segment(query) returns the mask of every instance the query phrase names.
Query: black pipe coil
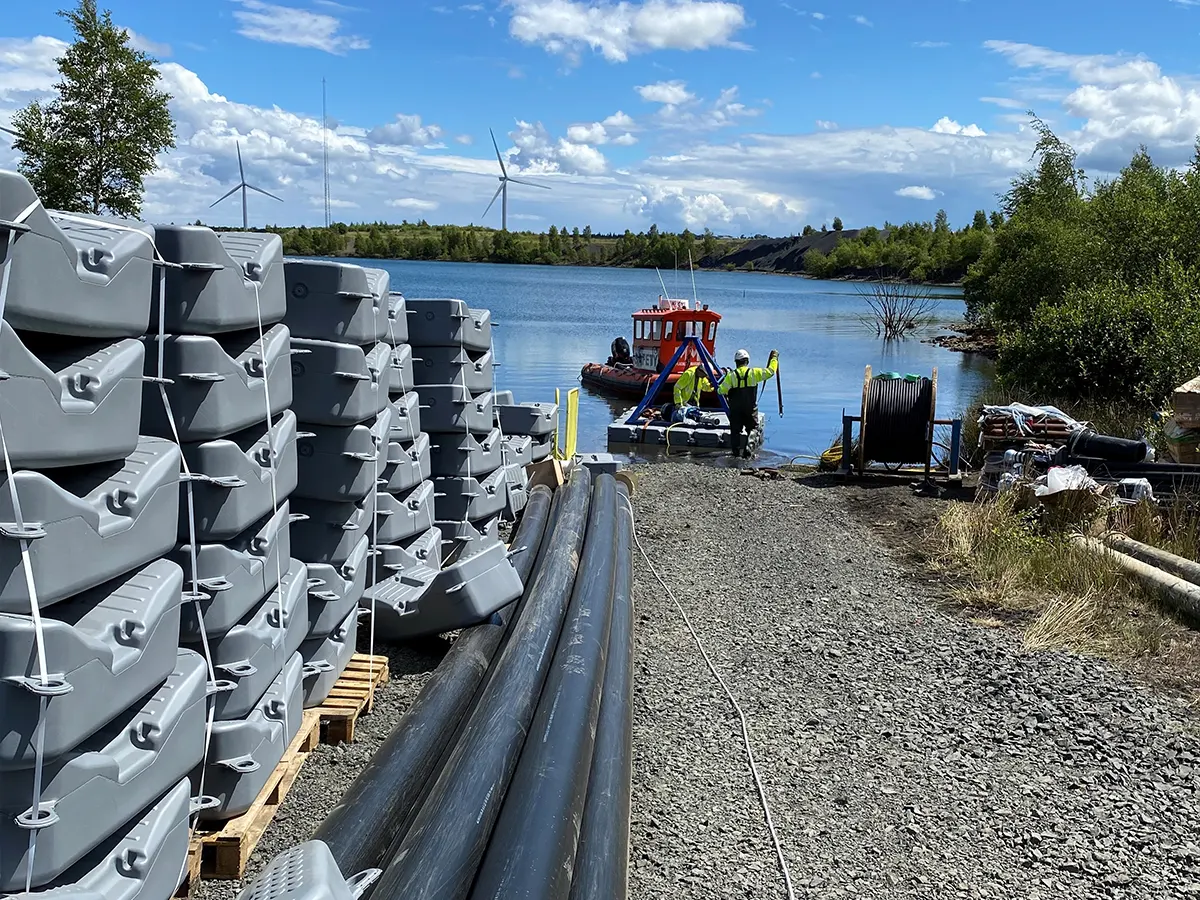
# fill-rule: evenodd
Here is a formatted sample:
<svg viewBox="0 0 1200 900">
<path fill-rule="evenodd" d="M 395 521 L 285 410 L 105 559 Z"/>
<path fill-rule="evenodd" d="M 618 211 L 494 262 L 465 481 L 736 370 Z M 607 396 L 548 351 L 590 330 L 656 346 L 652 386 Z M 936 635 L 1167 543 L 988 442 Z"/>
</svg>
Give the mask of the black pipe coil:
<svg viewBox="0 0 1200 900">
<path fill-rule="evenodd" d="M 595 480 L 586 540 L 567 615 L 528 735 L 469 897 L 475 900 L 501 900 L 514 897 L 536 897 L 540 900 L 565 900 L 569 892 L 592 757 L 609 641 L 616 559 L 617 505 L 616 480 L 609 474 L 599 474 Z"/>
<path fill-rule="evenodd" d="M 869 381 L 864 431 L 864 459 L 868 462 L 897 463 L 925 463 L 929 454 L 929 434 L 934 396 L 932 380 L 923 377 L 914 381 L 901 378 L 876 378 Z"/>
<path fill-rule="evenodd" d="M 464 631 L 429 678 L 415 701 L 312 837 L 327 843 L 341 871 L 347 875 L 378 866 L 394 840 L 405 832 L 457 726 L 467 710 L 503 636 L 516 605 L 510 604 L 498 613 L 498 618 Z M 548 488 L 532 491 L 511 546 L 529 548 L 513 556 L 513 565 L 526 584 L 546 530 L 551 502 Z"/>
<path fill-rule="evenodd" d="M 549 541 L 546 566 L 537 574 L 507 644 L 459 738 L 404 838 L 396 843 L 372 895 L 377 900 L 459 900 L 466 896 L 477 870 L 534 713 L 560 631 L 576 572 L 588 516 L 591 476 L 584 466 L 576 468 L 565 488 L 561 512 Z"/>
<path fill-rule="evenodd" d="M 623 484 L 620 488 L 613 611 L 600 711 L 569 900 L 625 900 L 628 894 L 632 765 L 633 583 L 633 522 L 628 494 Z"/>
</svg>

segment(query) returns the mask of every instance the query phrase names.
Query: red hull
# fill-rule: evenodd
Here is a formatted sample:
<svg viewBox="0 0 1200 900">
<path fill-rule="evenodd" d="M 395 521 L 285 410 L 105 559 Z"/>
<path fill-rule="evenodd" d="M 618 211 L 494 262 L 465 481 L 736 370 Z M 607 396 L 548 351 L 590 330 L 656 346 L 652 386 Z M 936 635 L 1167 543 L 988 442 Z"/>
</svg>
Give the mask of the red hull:
<svg viewBox="0 0 1200 900">
<path fill-rule="evenodd" d="M 634 399 L 641 399 L 657 377 L 657 373 L 641 369 L 617 367 L 596 363 L 588 363 L 582 368 L 581 377 L 583 384 L 614 395 Z M 671 372 L 659 396 L 670 397 L 670 390 L 680 375 Z"/>
</svg>

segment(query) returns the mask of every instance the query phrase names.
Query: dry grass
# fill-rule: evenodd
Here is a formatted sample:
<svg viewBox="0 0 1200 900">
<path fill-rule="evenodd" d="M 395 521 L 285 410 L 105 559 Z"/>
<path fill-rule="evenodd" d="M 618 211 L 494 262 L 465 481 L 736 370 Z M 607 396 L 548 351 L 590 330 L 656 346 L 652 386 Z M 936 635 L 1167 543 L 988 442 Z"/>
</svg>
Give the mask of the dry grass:
<svg viewBox="0 0 1200 900">
<path fill-rule="evenodd" d="M 952 506 L 941 518 L 934 533 L 934 562 L 940 569 L 954 574 L 959 585 L 955 592 L 956 599 L 980 613 L 1005 614 L 1022 622 L 1027 647 L 1034 649 L 1061 647 L 1111 657 L 1142 657 L 1163 654 L 1179 625 L 1160 609 L 1155 597 L 1106 558 L 1099 558 L 1069 541 L 1068 534 L 1075 529 L 1084 530 L 1106 516 L 1090 504 L 1059 506 L 1049 510 L 1035 504 L 1030 496 L 1016 492 L 999 498 Z"/>
</svg>

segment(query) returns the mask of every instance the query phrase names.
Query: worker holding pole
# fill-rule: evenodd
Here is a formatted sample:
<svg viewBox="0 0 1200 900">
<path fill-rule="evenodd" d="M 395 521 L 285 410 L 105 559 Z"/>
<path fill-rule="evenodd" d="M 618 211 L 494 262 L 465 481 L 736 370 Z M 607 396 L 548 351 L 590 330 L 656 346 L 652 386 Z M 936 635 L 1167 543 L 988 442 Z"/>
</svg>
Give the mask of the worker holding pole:
<svg viewBox="0 0 1200 900">
<path fill-rule="evenodd" d="M 739 349 L 734 356 L 735 368 L 727 373 L 718 387 L 718 393 L 727 397 L 731 431 L 730 442 L 732 457 L 749 459 L 752 455 L 749 448 L 749 435 L 757 428 L 757 386 L 775 376 L 778 368 L 778 352 L 774 349 L 770 351 L 767 367 L 749 367 L 750 356 L 747 350 Z"/>
</svg>

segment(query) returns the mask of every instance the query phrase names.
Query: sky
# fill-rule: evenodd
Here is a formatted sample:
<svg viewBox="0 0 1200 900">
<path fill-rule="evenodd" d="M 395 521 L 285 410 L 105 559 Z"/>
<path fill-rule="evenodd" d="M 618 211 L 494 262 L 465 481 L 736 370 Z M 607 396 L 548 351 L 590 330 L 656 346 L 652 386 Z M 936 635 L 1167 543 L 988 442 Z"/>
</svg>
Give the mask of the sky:
<svg viewBox="0 0 1200 900">
<path fill-rule="evenodd" d="M 488 129 L 492 129 L 509 173 L 551 189 L 509 186 L 509 228 L 592 227 L 595 231 L 711 229 L 719 234 L 788 234 L 841 217 L 847 227 L 931 219 L 941 207 L 960 225 L 978 208 L 993 209 L 1014 175 L 1029 166 L 1034 140 L 1026 112 L 1032 110 L 1079 150 L 1081 164 L 1096 178 L 1116 173 L 1142 143 L 1162 165 L 1186 165 L 1200 129 L 1200 0 L 624 0 L 205 0 L 100 0 L 136 46 L 155 56 L 177 125 L 177 143 L 147 180 L 143 219 L 238 226 L 242 214 L 236 198 L 208 207 L 238 181 L 236 147 L 240 142 L 248 181 L 283 198 L 250 197 L 251 224 L 323 224 L 322 77 L 328 84 L 327 140 L 333 220 L 501 225 L 499 202 L 485 215 L 500 168 Z M 69 27 L 54 11 L 67 0 L 8 3 L 0 20 L 0 126 L 32 99 L 51 96 Z M 18 156 L 0 133 L 0 169 L 15 169 Z"/>
</svg>

